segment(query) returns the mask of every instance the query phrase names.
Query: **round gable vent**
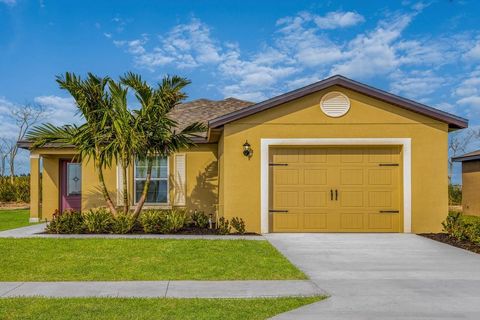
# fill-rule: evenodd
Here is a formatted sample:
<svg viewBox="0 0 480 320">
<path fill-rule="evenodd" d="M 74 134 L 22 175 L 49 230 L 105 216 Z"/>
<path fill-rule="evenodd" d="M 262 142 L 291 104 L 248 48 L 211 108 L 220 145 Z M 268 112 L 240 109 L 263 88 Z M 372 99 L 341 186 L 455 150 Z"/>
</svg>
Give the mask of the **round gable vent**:
<svg viewBox="0 0 480 320">
<path fill-rule="evenodd" d="M 331 117 L 340 117 L 344 115 L 349 111 L 350 107 L 350 101 L 347 96 L 339 92 L 329 92 L 322 97 L 320 104 L 322 111 L 327 115 Z"/>
</svg>

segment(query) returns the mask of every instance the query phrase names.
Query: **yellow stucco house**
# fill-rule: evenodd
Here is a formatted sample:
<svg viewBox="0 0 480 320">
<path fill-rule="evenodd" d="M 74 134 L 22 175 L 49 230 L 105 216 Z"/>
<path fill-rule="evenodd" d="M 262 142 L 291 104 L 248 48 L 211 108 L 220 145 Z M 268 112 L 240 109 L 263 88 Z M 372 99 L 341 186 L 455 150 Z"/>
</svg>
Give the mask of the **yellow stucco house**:
<svg viewBox="0 0 480 320">
<path fill-rule="evenodd" d="M 480 216 L 480 149 L 454 158 L 451 159 L 455 162 L 461 162 L 462 166 L 462 209 L 464 214 Z"/>
<path fill-rule="evenodd" d="M 280 232 L 438 232 L 448 211 L 447 178 L 447 150 L 448 132 L 469 126 L 467 120 L 456 116 L 348 79 L 342 76 L 333 77 L 255 104 L 231 98 L 219 101 L 201 99 L 179 105 L 170 116 L 182 125 L 201 120 L 208 125 L 208 132 L 197 141 L 197 146 L 157 161 L 147 206 L 163 208 L 177 206 L 200 210 L 227 218 L 238 216 L 245 220 L 248 231 L 261 233 Z M 54 210 L 71 207 L 81 210 L 104 205 L 98 189 L 96 174 L 91 162 L 75 163 L 71 161 L 76 151 L 70 148 L 51 147 L 30 150 L 31 176 L 31 220 L 50 219 Z M 136 162 L 128 176 L 123 178 L 115 166 L 105 172 L 107 184 L 113 198 L 118 198 L 118 188 L 126 178 L 135 195 L 144 181 L 144 165 Z M 20 147 L 29 148 L 28 143 L 20 142 Z"/>
</svg>

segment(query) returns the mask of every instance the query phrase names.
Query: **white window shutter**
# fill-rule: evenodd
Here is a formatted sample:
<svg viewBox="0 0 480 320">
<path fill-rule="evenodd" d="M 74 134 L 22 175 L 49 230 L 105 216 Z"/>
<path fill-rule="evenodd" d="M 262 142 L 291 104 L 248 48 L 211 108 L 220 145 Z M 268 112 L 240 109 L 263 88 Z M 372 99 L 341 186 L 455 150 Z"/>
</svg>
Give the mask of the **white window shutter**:
<svg viewBox="0 0 480 320">
<path fill-rule="evenodd" d="M 118 206 L 122 206 L 123 204 L 123 175 L 122 168 L 120 164 L 117 164 L 117 204 Z"/>
<path fill-rule="evenodd" d="M 174 205 L 181 206 L 185 206 L 186 204 L 186 154 L 175 154 L 174 169 Z"/>
</svg>

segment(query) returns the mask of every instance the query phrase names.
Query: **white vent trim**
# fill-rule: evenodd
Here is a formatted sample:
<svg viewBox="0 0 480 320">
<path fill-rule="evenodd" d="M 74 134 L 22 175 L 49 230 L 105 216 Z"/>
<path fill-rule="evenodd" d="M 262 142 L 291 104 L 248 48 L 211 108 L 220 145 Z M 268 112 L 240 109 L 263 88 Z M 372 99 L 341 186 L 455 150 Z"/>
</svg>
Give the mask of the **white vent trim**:
<svg viewBox="0 0 480 320">
<path fill-rule="evenodd" d="M 174 159 L 174 205 L 179 206 L 186 206 L 186 154 L 182 153 L 180 154 L 175 154 Z"/>
<path fill-rule="evenodd" d="M 327 116 L 334 117 L 340 117 L 344 115 L 349 111 L 350 107 L 350 101 L 348 97 L 344 94 L 336 91 L 332 91 L 324 95 L 321 100 L 320 105 L 321 109 Z"/>
</svg>

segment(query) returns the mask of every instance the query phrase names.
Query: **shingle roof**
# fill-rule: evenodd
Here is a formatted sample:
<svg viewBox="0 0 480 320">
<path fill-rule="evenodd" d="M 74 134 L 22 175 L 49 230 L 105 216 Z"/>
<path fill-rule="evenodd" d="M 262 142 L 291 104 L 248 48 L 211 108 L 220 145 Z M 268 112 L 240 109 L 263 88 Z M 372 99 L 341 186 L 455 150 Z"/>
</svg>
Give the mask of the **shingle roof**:
<svg viewBox="0 0 480 320">
<path fill-rule="evenodd" d="M 237 111 L 246 107 L 254 104 L 254 103 L 233 98 L 225 98 L 227 99 L 215 101 L 217 100 L 199 99 L 183 103 L 175 107 L 169 114 L 170 118 L 178 123 L 178 129 L 182 129 L 194 122 L 201 122 L 208 125 L 208 121 L 232 112 Z M 205 138 L 207 134 L 206 132 L 202 134 Z"/>
<path fill-rule="evenodd" d="M 452 161 L 457 162 L 471 161 L 476 160 L 480 160 L 480 150 L 478 150 L 456 157 L 452 158 Z"/>
</svg>

